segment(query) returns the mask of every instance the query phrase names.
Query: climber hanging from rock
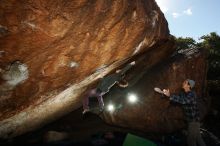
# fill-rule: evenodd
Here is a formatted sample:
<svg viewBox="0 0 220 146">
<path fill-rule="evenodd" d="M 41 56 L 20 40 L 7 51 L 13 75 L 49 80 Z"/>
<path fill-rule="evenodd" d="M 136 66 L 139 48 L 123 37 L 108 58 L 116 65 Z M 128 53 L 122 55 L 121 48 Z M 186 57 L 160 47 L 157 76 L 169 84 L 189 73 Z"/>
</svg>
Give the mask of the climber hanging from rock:
<svg viewBox="0 0 220 146">
<path fill-rule="evenodd" d="M 135 66 L 135 61 L 134 61 L 130 63 L 122 69 L 116 70 L 117 71 L 113 74 L 108 75 L 102 78 L 98 84 L 97 87 L 88 91 L 83 99 L 82 104 L 83 102 L 83 111 L 82 113 L 84 114 L 90 111 L 89 106 L 89 97 L 97 97 L 99 103 L 100 111 L 103 111 L 104 109 L 104 104 L 102 96 L 108 92 L 109 92 L 110 88 L 117 83 L 120 87 L 127 87 L 128 85 L 128 83 L 124 80 L 125 74 L 134 64 Z"/>
</svg>

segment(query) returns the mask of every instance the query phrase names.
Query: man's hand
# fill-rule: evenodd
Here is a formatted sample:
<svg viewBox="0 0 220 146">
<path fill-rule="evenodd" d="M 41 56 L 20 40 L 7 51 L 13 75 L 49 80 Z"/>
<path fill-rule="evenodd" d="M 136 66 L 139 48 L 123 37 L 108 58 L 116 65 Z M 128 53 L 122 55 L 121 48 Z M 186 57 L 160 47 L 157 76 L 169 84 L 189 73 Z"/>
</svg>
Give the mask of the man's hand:
<svg viewBox="0 0 220 146">
<path fill-rule="evenodd" d="M 163 94 L 167 96 L 168 97 L 170 97 L 170 93 L 169 89 L 165 90 L 167 89 L 163 89 Z"/>
<path fill-rule="evenodd" d="M 134 61 L 129 64 L 133 66 L 134 64 L 135 66 L 135 61 Z"/>
</svg>

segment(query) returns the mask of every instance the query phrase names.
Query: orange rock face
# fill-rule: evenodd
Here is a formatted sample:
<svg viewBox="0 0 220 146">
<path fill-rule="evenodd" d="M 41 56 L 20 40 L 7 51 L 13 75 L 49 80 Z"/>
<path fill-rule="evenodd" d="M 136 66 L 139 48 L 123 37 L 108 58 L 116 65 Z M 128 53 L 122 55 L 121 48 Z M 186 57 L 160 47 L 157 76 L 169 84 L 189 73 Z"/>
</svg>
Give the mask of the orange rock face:
<svg viewBox="0 0 220 146">
<path fill-rule="evenodd" d="M 100 0 L 91 2 L 86 0 L 68 1 L 68 2 L 60 0 L 52 1 L 29 1 L 25 2 L 13 0 L 1 3 L 0 13 L 2 17 L 0 18 L 1 26 L 6 32 L 1 34 L 0 46 L 3 53 L 0 59 L 1 68 L 4 69 L 14 61 L 19 60 L 27 65 L 30 73 L 28 79 L 21 85 L 17 86 L 11 94 L 12 100 L 15 103 L 11 108 L 15 109 L 28 102 L 37 99 L 44 94 L 57 89 L 65 89 L 68 84 L 78 83 L 96 71 L 96 69 L 105 65 L 109 65 L 116 61 L 122 60 L 131 56 L 136 53 L 147 50 L 146 47 L 154 44 L 156 39 L 166 38 L 168 35 L 168 30 L 166 21 L 154 2 L 128 1 L 104 1 Z"/>
<path fill-rule="evenodd" d="M 154 79 L 154 84 L 147 79 L 145 83 L 139 82 L 146 74 L 146 70 L 150 70 L 154 66 L 169 57 L 175 48 L 173 40 L 169 38 L 169 31 L 167 22 L 154 0 L 143 1 L 139 0 L 119 0 L 115 1 L 105 0 L 98 0 L 94 1 L 84 0 L 73 0 L 69 1 L 61 0 L 40 0 L 36 1 L 32 0 L 23 1 L 19 0 L 9 0 L 5 1 L 0 1 L 0 71 L 1 78 L 0 83 L 0 138 L 10 138 L 38 128 L 48 123 L 57 119 L 67 113 L 81 107 L 81 101 L 86 90 L 94 87 L 99 79 L 114 70 L 125 65 L 132 60 L 136 60 L 137 63 L 133 71 L 128 72 L 128 78 L 132 80 L 134 89 L 138 90 L 142 96 L 144 104 L 149 105 L 148 101 L 152 102 L 152 106 L 163 105 L 162 100 L 153 97 L 154 92 L 149 88 L 156 84 Z M 130 115 L 125 115 L 130 109 L 123 109 L 121 114 L 117 115 L 114 121 L 112 115 L 104 113 L 103 117 L 108 123 L 136 129 L 142 129 L 148 131 L 158 131 L 154 122 L 160 122 L 157 116 L 153 117 L 153 113 L 162 111 L 163 106 L 155 110 L 150 108 L 144 113 L 138 110 L 145 110 L 140 105 L 137 111 L 132 111 Z M 186 64 L 181 71 L 181 65 L 177 64 L 165 71 L 154 71 L 155 76 L 164 76 L 171 75 L 169 84 L 163 85 L 171 85 L 171 82 L 176 81 L 171 87 L 176 87 L 178 78 L 177 72 L 185 72 Z M 189 76 L 194 72 L 190 71 L 187 75 L 181 76 L 181 79 Z M 117 116 L 123 117 L 127 124 L 122 122 Z M 198 76 L 198 80 L 202 84 L 203 79 Z M 160 83 L 168 79 L 160 78 Z M 145 123 L 141 127 L 138 122 Z M 147 129 L 148 125 L 152 125 L 151 129 Z M 133 121 L 136 116 L 140 117 Z M 197 61 L 194 66 L 197 67 Z M 140 126 L 131 126 L 136 124 Z M 176 77 L 171 80 L 172 76 Z M 164 106 L 168 106 L 167 102 Z"/>
</svg>

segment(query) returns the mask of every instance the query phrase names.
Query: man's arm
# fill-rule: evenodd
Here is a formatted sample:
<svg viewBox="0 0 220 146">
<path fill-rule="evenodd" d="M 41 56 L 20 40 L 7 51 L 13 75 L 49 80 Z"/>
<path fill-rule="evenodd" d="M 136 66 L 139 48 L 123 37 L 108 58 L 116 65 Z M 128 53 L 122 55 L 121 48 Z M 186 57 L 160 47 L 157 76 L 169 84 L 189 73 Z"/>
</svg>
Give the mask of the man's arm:
<svg viewBox="0 0 220 146">
<path fill-rule="evenodd" d="M 187 104 L 191 103 L 192 99 L 191 101 L 191 97 L 186 96 L 188 97 L 181 95 L 171 95 L 169 99 L 172 101 L 182 104 Z"/>
<path fill-rule="evenodd" d="M 120 73 L 121 75 L 126 73 L 134 64 L 135 66 L 135 61 L 132 62 L 127 65 L 125 65 L 127 66 L 123 68 Z"/>
<path fill-rule="evenodd" d="M 184 94 L 174 95 L 175 94 L 170 95 L 169 90 L 163 90 L 164 94 L 165 95 L 169 97 L 169 101 L 170 100 L 174 102 L 176 102 L 182 104 L 187 104 L 191 103 L 194 96 L 192 92 L 189 93 L 185 96 Z"/>
</svg>

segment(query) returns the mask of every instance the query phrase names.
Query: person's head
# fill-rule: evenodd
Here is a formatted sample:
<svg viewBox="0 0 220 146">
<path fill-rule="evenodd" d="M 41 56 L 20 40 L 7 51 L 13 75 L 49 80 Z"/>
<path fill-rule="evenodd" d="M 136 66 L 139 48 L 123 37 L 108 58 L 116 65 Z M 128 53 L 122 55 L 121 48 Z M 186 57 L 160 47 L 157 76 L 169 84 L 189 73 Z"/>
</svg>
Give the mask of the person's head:
<svg viewBox="0 0 220 146">
<path fill-rule="evenodd" d="M 183 88 L 185 92 L 189 92 L 190 91 L 194 88 L 195 84 L 195 81 L 190 79 L 187 79 L 183 82 L 182 87 Z"/>
</svg>

